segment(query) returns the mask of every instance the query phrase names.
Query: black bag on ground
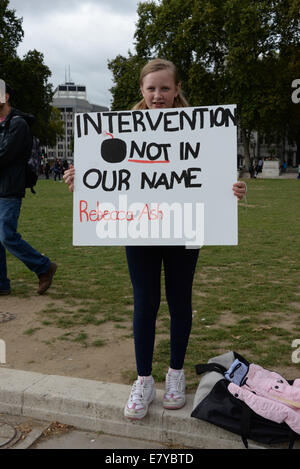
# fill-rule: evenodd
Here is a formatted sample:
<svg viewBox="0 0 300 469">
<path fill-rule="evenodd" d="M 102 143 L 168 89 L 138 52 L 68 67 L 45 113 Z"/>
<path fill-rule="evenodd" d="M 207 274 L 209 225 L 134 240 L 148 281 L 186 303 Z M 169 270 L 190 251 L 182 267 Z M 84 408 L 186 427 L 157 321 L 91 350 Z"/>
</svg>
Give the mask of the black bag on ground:
<svg viewBox="0 0 300 469">
<path fill-rule="evenodd" d="M 32 142 L 31 149 L 28 156 L 26 161 L 25 174 L 25 188 L 30 188 L 32 193 L 36 194 L 34 187 L 37 183 L 40 172 L 42 155 L 40 143 L 39 139 L 35 136 L 31 134 L 31 138 Z M 26 122 L 27 120 L 24 113 L 20 113 L 22 114 L 13 115 L 7 119 L 6 124 L 8 127 L 10 124 L 10 120 L 18 118 L 23 118 Z"/>
<path fill-rule="evenodd" d="M 225 377 L 225 373 L 236 359 L 244 363 L 248 368 L 250 364 L 244 357 L 232 351 L 216 357 L 212 358 L 205 364 L 196 365 L 196 371 L 199 375 L 205 373 L 200 382 L 195 395 L 193 409 L 191 416 L 211 423 L 235 434 L 240 435 L 245 446 L 248 447 L 248 439 L 264 444 L 268 445 L 272 444 L 289 443 L 289 448 L 292 448 L 295 440 L 299 440 L 300 436 L 291 429 L 285 422 L 279 423 L 269 420 L 257 414 L 242 401 L 232 395 L 227 388 L 230 383 Z M 290 385 L 294 381 L 289 381 Z"/>
</svg>

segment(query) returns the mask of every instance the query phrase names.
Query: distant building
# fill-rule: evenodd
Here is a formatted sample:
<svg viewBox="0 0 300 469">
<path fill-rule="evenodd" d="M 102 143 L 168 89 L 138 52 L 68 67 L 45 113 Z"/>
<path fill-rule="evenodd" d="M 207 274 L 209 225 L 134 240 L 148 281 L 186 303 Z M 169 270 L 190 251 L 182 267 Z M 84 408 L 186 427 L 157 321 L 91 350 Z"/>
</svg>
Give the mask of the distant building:
<svg viewBox="0 0 300 469">
<path fill-rule="evenodd" d="M 251 132 L 250 145 L 250 158 L 254 161 L 260 159 L 260 158 L 268 160 L 278 160 L 281 167 L 285 162 L 288 167 L 295 168 L 297 167 L 299 163 L 297 157 L 297 146 L 296 142 L 292 141 L 287 138 L 283 139 L 275 135 L 272 137 L 268 137 L 256 131 Z M 241 168 L 244 166 L 244 150 L 241 130 L 238 126 L 237 134 L 238 167 Z"/>
<path fill-rule="evenodd" d="M 73 151 L 74 121 L 74 116 L 76 113 L 95 112 L 108 111 L 108 108 L 100 105 L 92 104 L 87 100 L 86 90 L 86 86 L 76 84 L 72 82 L 65 82 L 64 84 L 58 85 L 54 92 L 52 106 L 58 108 L 61 112 L 61 117 L 64 122 L 64 126 L 65 132 L 63 137 L 57 138 L 56 146 L 46 148 L 47 157 L 50 162 L 57 159 L 62 160 L 67 160 L 69 163 L 73 161 Z"/>
</svg>

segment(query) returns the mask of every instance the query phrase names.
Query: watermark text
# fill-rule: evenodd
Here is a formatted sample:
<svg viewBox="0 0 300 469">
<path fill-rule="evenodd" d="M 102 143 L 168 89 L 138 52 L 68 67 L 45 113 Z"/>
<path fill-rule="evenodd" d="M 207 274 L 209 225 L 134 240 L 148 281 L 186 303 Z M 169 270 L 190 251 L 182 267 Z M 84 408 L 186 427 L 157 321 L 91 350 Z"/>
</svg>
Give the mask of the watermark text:
<svg viewBox="0 0 300 469">
<path fill-rule="evenodd" d="M 300 102 L 300 79 L 294 79 L 292 83 L 292 88 L 296 88 L 293 92 L 291 96 L 292 102 L 295 104 L 299 104 Z"/>
<path fill-rule="evenodd" d="M 204 246 L 204 203 L 199 203 L 179 202 L 167 203 L 135 202 L 128 205 L 126 195 L 120 195 L 118 202 L 117 207 L 110 203 L 103 203 L 97 202 L 96 206 L 90 211 L 87 201 L 80 200 L 80 222 L 85 223 L 96 222 L 96 233 L 99 238 L 124 239 L 128 238 L 132 239 L 153 240 L 163 239 L 183 240 L 186 246 Z"/>
<path fill-rule="evenodd" d="M 4 80 L 2 79 L 0 79 L 0 103 L 3 104 L 6 102 L 6 96 L 5 98 L 6 90 L 6 85 Z"/>
<path fill-rule="evenodd" d="M 5 364 L 6 362 L 6 344 L 4 340 L 0 339 L 0 364 Z"/>
<path fill-rule="evenodd" d="M 292 362 L 296 364 L 300 363 L 300 339 L 294 339 L 292 343 L 292 348 L 296 348 L 296 349 L 296 350 L 292 352 Z M 299 347 L 297 348 L 295 347 Z"/>
</svg>

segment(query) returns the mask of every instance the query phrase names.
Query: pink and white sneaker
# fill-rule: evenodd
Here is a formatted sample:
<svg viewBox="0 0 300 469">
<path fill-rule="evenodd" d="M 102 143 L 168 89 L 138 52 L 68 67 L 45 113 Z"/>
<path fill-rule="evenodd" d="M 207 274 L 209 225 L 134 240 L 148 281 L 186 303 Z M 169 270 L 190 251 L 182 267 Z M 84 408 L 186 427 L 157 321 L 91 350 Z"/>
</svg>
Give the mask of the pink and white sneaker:
<svg viewBox="0 0 300 469">
<path fill-rule="evenodd" d="M 124 416 L 129 419 L 141 419 L 145 417 L 148 411 L 148 407 L 154 399 L 156 395 L 155 383 L 153 377 L 149 376 L 150 377 L 139 377 L 133 384 L 129 398 L 124 410 Z"/>
<path fill-rule="evenodd" d="M 166 376 L 165 393 L 164 395 L 163 406 L 166 409 L 178 409 L 182 408 L 185 404 L 186 400 L 185 393 L 185 379 L 184 370 L 170 370 L 170 368 Z"/>
</svg>

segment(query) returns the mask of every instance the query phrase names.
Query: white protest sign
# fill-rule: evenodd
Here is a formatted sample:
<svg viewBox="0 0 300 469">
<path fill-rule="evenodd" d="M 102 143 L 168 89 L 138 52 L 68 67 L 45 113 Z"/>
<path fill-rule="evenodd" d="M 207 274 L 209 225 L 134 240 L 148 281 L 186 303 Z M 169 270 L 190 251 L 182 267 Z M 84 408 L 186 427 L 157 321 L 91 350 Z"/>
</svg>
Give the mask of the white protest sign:
<svg viewBox="0 0 300 469">
<path fill-rule="evenodd" d="M 73 245 L 185 245 L 189 246 L 214 245 L 237 245 L 237 200 L 232 191 L 232 186 L 237 177 L 237 145 L 235 105 L 205 107 L 125 111 L 77 114 L 75 118 L 76 127 L 74 156 L 75 178 L 73 225 Z"/>
</svg>

